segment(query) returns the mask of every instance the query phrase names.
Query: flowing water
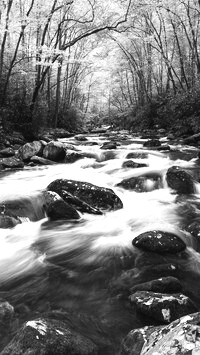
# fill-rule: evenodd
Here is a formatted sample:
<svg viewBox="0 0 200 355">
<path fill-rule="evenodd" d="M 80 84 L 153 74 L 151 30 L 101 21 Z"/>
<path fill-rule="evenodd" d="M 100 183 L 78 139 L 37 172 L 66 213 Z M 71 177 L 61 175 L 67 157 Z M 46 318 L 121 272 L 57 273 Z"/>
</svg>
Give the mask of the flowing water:
<svg viewBox="0 0 200 355">
<path fill-rule="evenodd" d="M 163 275 L 156 274 L 155 265 L 160 264 L 171 265 L 171 270 L 178 266 L 176 276 L 180 278 L 188 295 L 192 295 L 195 302 L 200 306 L 200 296 L 197 283 L 200 279 L 200 256 L 192 237 L 183 228 L 187 213 L 185 205 L 176 203 L 176 195 L 169 189 L 165 180 L 165 175 L 168 168 L 175 164 L 191 171 L 197 171 L 197 150 L 190 147 L 171 146 L 171 152 L 161 152 L 143 149 L 143 140 L 133 140 L 129 142 L 124 141 L 112 154 L 112 159 L 106 161 L 107 152 L 100 149 L 99 145 L 90 146 L 80 145 L 76 147 L 91 157 L 80 160 L 72 164 L 58 164 L 51 166 L 28 167 L 23 170 L 2 173 L 0 181 L 0 202 L 11 199 L 27 199 L 36 215 L 40 216 L 40 193 L 53 180 L 60 178 L 84 181 L 113 189 L 123 202 L 123 209 L 106 213 L 102 216 L 83 214 L 80 221 L 73 222 L 63 221 L 49 222 L 46 217 L 33 222 L 24 218 L 21 224 L 12 229 L 0 229 L 0 296 L 10 302 L 15 308 L 16 318 L 14 328 L 19 327 L 25 320 L 29 320 L 42 314 L 55 318 L 64 319 L 74 329 L 90 338 L 99 345 L 102 354 L 117 354 L 121 339 L 132 329 L 152 323 L 143 316 L 138 315 L 121 291 L 124 283 L 137 284 Z M 157 229 L 174 232 L 182 238 L 188 246 L 187 250 L 180 256 L 156 257 L 138 250 L 132 246 L 132 239 L 142 232 Z M 148 172 L 155 172 L 161 175 L 164 187 L 151 192 L 151 181 L 149 181 L 149 192 L 140 193 L 123 189 L 115 185 L 123 179 Z M 147 152 L 147 159 L 134 159 L 134 161 L 148 164 L 148 167 L 134 169 L 121 167 L 129 152 Z M 89 141 L 104 143 L 105 137 L 89 136 Z M 1 340 L 2 347 L 15 331 L 12 327 L 11 334 L 6 334 L 5 339 Z M 200 189 L 197 183 L 196 200 L 200 198 Z M 76 143 L 72 138 L 62 142 Z"/>
</svg>

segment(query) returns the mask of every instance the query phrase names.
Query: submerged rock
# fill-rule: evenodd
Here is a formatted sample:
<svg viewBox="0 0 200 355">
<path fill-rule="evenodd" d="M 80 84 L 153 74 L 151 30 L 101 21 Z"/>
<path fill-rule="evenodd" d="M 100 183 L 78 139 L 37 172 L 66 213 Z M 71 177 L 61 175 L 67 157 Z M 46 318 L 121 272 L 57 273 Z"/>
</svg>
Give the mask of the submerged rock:
<svg viewBox="0 0 200 355">
<path fill-rule="evenodd" d="M 123 180 L 115 186 L 123 187 L 125 189 L 129 190 L 133 190 L 137 192 L 149 192 L 158 189 L 162 187 L 162 180 L 161 176 L 157 174 L 150 173 L 141 176 L 128 178 Z"/>
<path fill-rule="evenodd" d="M 89 339 L 72 330 L 64 323 L 56 320 L 40 318 L 38 319 L 26 322 L 10 343 L 7 345 L 1 353 L 1 355 L 20 355 L 24 354 L 39 355 L 62 355 L 66 354 L 71 355 L 98 355 L 98 349 L 96 345 Z"/>
<path fill-rule="evenodd" d="M 63 190 L 69 193 L 90 205 L 95 208 L 102 210 L 116 210 L 122 208 L 123 206 L 122 202 L 112 189 L 97 186 L 90 183 L 72 180 L 64 179 L 58 179 L 54 181 L 49 185 L 48 184 L 47 190 L 55 191 L 60 195 Z"/>
<path fill-rule="evenodd" d="M 135 162 L 132 160 L 128 160 L 126 161 L 122 164 L 122 168 L 137 168 L 146 167 L 149 165 Z"/>
<path fill-rule="evenodd" d="M 146 291 L 138 291 L 129 297 L 131 303 L 135 304 L 138 311 L 149 317 L 154 319 L 159 322 L 164 323 L 169 323 L 183 316 L 197 311 L 197 308 L 188 297 L 182 294 L 167 294 L 157 293 Z"/>
<path fill-rule="evenodd" d="M 65 157 L 65 151 L 64 146 L 62 143 L 55 141 L 50 141 L 45 147 L 43 151 L 43 156 L 46 160 L 47 159 L 58 162 L 61 161 L 63 161 Z"/>
<path fill-rule="evenodd" d="M 159 279 L 151 280 L 151 281 L 140 284 L 138 284 L 132 287 L 130 291 L 133 293 L 133 292 L 140 291 L 152 291 L 158 293 L 172 293 L 179 292 L 182 290 L 182 286 L 180 282 L 177 278 L 170 276 L 166 277 L 163 277 Z"/>
<path fill-rule="evenodd" d="M 0 228 L 6 229 L 7 228 L 12 228 L 21 223 L 21 221 L 16 218 L 15 218 L 8 216 L 4 215 L 0 215 Z"/>
<path fill-rule="evenodd" d="M 132 244 L 138 248 L 144 250 L 153 252 L 158 253 L 169 253 L 174 254 L 182 251 L 186 249 L 186 244 L 177 235 L 167 232 L 156 230 L 152 231 L 149 231 L 141 234 L 134 239 L 133 238 Z"/>
<path fill-rule="evenodd" d="M 200 313 L 195 313 L 183 317 L 175 321 L 169 325 L 162 327 L 146 327 L 134 330 L 130 332 L 123 341 L 121 346 L 120 355 L 158 355 L 156 354 L 165 355 L 198 355 L 200 352 Z"/>
<path fill-rule="evenodd" d="M 170 168 L 169 168 L 166 175 L 166 180 L 169 187 L 174 190 L 179 194 L 191 194 L 195 193 L 195 181 L 192 176 L 184 170 L 178 167 L 178 166 L 174 166 Z"/>
<path fill-rule="evenodd" d="M 161 146 L 161 142 L 159 140 L 155 139 L 150 139 L 152 140 L 149 140 L 142 145 L 145 147 L 160 147 Z"/>
<path fill-rule="evenodd" d="M 148 153 L 138 152 L 131 152 L 127 154 L 126 159 L 144 159 L 148 158 Z"/>
</svg>

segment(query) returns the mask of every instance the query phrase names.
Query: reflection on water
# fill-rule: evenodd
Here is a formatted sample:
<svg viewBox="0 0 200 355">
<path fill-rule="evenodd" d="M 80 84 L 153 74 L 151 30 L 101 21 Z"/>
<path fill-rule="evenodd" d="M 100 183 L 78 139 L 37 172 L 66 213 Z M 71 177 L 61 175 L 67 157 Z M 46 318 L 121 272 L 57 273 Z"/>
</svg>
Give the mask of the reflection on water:
<svg viewBox="0 0 200 355">
<path fill-rule="evenodd" d="M 103 152 L 96 146 L 78 146 L 82 151 L 93 154 L 91 158 L 85 158 L 72 164 L 60 164 L 51 166 L 28 168 L 2 177 L 0 181 L 1 191 L 0 198 L 1 202 L 9 199 L 27 197 L 36 208 L 41 191 L 51 182 L 58 178 L 72 179 L 90 182 L 97 185 L 112 188 L 123 202 L 124 208 L 114 212 L 110 212 L 100 216 L 84 214 L 79 222 L 49 222 L 46 218 L 36 222 L 25 222 L 10 230 L 1 229 L 0 268 L 0 296 L 7 298 L 15 307 L 21 317 L 21 321 L 35 314 L 46 312 L 63 313 L 66 319 L 83 333 L 89 334 L 101 346 L 102 354 L 115 354 L 115 349 L 126 332 L 144 324 L 144 318 L 136 316 L 135 312 L 126 301 L 121 301 L 119 295 L 112 292 L 110 284 L 117 282 L 122 272 L 131 269 L 133 274 L 132 282 L 145 282 L 148 277 L 152 280 L 151 271 L 145 269 L 145 260 L 141 253 L 132 247 L 132 239 L 144 231 L 159 229 L 175 233 L 183 239 L 189 247 L 180 260 L 174 256 L 157 263 L 178 264 L 177 272 L 185 285 L 189 282 L 196 301 L 200 302 L 195 292 L 200 271 L 200 262 L 199 253 L 193 250 L 194 245 L 190 234 L 181 229 L 183 217 L 176 202 L 176 197 L 168 187 L 165 181 L 165 174 L 168 168 L 174 164 L 187 168 L 193 168 L 196 160 L 188 161 L 179 159 L 170 161 L 169 154 L 144 150 L 149 156 L 145 159 L 133 159 L 137 162 L 142 162 L 148 164 L 148 168 L 130 169 L 121 168 L 127 154 L 131 151 L 143 152 L 141 143 L 121 146 L 117 151 L 115 158 L 100 163 Z M 158 173 L 162 176 L 164 188 L 146 193 L 138 193 L 115 187 L 122 179 L 137 176 L 144 173 Z M 149 322 L 145 319 L 145 325 Z"/>
</svg>

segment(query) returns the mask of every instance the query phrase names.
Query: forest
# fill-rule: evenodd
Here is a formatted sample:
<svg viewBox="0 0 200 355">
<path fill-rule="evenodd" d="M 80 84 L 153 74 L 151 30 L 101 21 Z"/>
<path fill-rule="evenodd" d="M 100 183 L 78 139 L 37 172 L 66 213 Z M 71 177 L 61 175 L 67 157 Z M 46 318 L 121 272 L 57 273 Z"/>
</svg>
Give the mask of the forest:
<svg viewBox="0 0 200 355">
<path fill-rule="evenodd" d="M 83 0 L 53 0 L 49 1 L 31 0 L 0 0 L 0 114 L 3 130 L 20 130 L 28 137 L 38 132 L 41 127 L 62 127 L 72 131 L 87 129 L 104 124 L 110 124 L 120 128 L 126 128 L 131 130 L 156 127 L 173 129 L 183 135 L 197 133 L 199 129 L 200 58 L 199 41 L 200 19 L 200 0 L 180 0 L 176 1 L 164 0 L 143 1 L 139 0 Z"/>
</svg>

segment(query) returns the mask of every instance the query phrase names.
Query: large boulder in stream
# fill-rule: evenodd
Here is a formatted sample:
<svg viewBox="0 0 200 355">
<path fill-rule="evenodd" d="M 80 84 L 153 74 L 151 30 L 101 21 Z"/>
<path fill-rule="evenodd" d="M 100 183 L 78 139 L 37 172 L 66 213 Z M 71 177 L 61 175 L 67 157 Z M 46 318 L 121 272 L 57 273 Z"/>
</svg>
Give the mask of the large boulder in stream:
<svg viewBox="0 0 200 355">
<path fill-rule="evenodd" d="M 20 148 L 18 151 L 18 154 L 21 159 L 25 161 L 29 160 L 31 157 L 36 156 L 41 156 L 43 151 L 43 144 L 39 141 L 34 141 L 30 143 L 27 143 L 21 147 Z"/>
<path fill-rule="evenodd" d="M 138 152 L 131 152 L 127 154 L 126 159 L 147 159 L 148 157 L 148 153 Z"/>
<path fill-rule="evenodd" d="M 66 152 L 65 151 L 64 145 L 62 143 L 55 141 L 50 141 L 45 147 L 43 151 L 43 157 L 46 159 L 51 160 L 56 162 L 63 161 L 65 157 Z"/>
<path fill-rule="evenodd" d="M 165 355 L 196 355 L 200 354 L 200 313 L 196 313 L 188 315 L 176 320 L 170 324 L 166 326 L 158 326 L 160 327 L 149 326 L 142 328 L 137 329 L 130 331 L 123 341 L 120 350 L 119 355 L 158 355 L 156 354 Z"/>
<path fill-rule="evenodd" d="M 71 329 L 63 322 L 51 319 L 39 318 L 40 319 L 33 320 L 26 322 L 13 339 L 3 350 L 0 355 L 20 355 L 24 354 L 37 355 L 62 355 L 66 354 L 71 355 L 98 355 L 98 349 L 96 345 L 89 339 L 85 337 Z"/>
<path fill-rule="evenodd" d="M 58 220 L 69 220 L 76 219 L 74 220 L 80 219 L 80 216 L 74 207 L 69 204 L 62 199 L 62 197 L 55 192 L 51 191 L 45 191 L 43 192 L 44 202 L 44 208 L 49 219 L 53 221 Z"/>
<path fill-rule="evenodd" d="M 172 166 L 172 167 L 168 169 L 166 176 L 166 180 L 169 187 L 174 190 L 179 194 L 194 194 L 195 192 L 195 181 L 192 176 L 189 173 L 182 169 L 177 166 Z"/>
<path fill-rule="evenodd" d="M 147 174 L 135 177 L 128 178 L 123 180 L 115 186 L 118 186 L 128 190 L 131 190 L 142 193 L 143 192 L 149 192 L 163 187 L 162 181 L 162 177 L 158 174 L 153 173 L 149 173 Z"/>
<path fill-rule="evenodd" d="M 54 191 L 62 195 L 63 191 L 65 191 L 85 202 L 92 207 L 99 209 L 103 211 L 115 210 L 119 209 L 123 207 L 123 205 L 119 197 L 116 195 L 112 189 L 97 186 L 87 182 L 83 182 L 79 181 L 64 179 L 57 179 L 48 185 L 47 190 Z"/>
<path fill-rule="evenodd" d="M 146 291 L 138 291 L 129 297 L 131 303 L 135 304 L 137 310 L 148 317 L 152 318 L 161 323 L 169 323 L 183 316 L 197 311 L 197 307 L 193 303 L 188 297 L 182 294 L 167 294 L 157 293 Z"/>
<path fill-rule="evenodd" d="M 173 254 L 181 252 L 185 250 L 186 246 L 186 245 L 182 239 L 176 235 L 172 233 L 167 232 L 158 230 L 153 230 L 155 231 L 151 231 L 145 232 L 139 235 L 135 238 L 133 239 L 132 244 L 136 247 L 143 250 L 162 254 L 169 253 Z"/>
</svg>

